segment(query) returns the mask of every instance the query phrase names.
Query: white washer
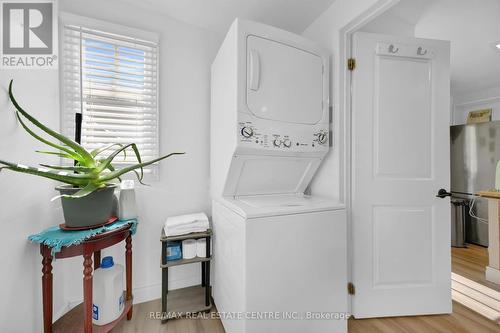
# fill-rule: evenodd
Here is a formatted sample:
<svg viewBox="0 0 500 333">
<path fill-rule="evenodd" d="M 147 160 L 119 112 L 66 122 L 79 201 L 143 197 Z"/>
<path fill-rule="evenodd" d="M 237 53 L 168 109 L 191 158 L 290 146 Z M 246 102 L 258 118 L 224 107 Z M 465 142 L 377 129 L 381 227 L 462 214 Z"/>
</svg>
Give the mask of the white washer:
<svg viewBox="0 0 500 333">
<path fill-rule="evenodd" d="M 345 207 L 333 199 L 304 195 L 305 191 L 329 148 L 329 101 L 328 54 L 311 42 L 295 34 L 254 22 L 236 20 L 231 27 L 212 66 L 211 145 L 211 183 L 214 248 L 213 296 L 227 333 L 326 332 L 347 332 L 346 314 L 347 306 L 346 221 Z"/>
</svg>

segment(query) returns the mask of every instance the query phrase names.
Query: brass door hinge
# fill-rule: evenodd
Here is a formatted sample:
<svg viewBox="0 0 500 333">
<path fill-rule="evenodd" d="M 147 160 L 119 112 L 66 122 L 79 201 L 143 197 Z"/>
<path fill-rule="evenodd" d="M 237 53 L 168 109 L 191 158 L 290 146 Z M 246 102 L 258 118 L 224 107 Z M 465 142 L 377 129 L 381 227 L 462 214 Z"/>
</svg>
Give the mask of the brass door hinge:
<svg viewBox="0 0 500 333">
<path fill-rule="evenodd" d="M 353 283 L 349 282 L 347 287 L 348 291 L 348 294 L 351 295 L 355 295 L 355 287 Z"/>
<path fill-rule="evenodd" d="M 349 58 L 347 64 L 348 69 L 351 71 L 353 71 L 356 67 L 356 60 L 353 58 Z"/>
</svg>

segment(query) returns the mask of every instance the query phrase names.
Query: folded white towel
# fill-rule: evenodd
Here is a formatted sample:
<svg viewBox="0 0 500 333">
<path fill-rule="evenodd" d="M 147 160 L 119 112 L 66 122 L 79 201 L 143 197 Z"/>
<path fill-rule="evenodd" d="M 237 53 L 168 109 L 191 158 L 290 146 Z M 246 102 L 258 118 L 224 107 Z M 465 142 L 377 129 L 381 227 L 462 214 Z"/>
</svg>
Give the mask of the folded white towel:
<svg viewBox="0 0 500 333">
<path fill-rule="evenodd" d="M 186 234 L 194 232 L 201 232 L 205 231 L 209 229 L 209 221 L 207 215 L 204 213 L 195 213 L 197 214 L 192 214 L 170 217 L 166 220 L 164 229 L 167 236 L 173 236 Z"/>
</svg>

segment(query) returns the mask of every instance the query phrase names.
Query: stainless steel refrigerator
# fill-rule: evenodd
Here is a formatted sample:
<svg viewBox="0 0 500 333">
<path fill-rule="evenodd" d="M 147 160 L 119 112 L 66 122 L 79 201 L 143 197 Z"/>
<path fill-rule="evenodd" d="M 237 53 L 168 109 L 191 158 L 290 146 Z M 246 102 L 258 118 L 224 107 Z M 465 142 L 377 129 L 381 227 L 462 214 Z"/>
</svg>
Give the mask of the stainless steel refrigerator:
<svg viewBox="0 0 500 333">
<path fill-rule="evenodd" d="M 451 126 L 450 130 L 451 146 L 451 190 L 453 197 L 459 198 L 474 199 L 473 195 L 479 191 L 484 190 L 493 189 L 495 184 L 496 163 L 500 158 L 500 121 L 495 121 L 486 123 L 466 125 Z M 488 223 L 487 225 L 488 211 L 486 199 L 477 198 L 475 203 L 473 212 L 478 218 L 473 217 L 467 220 L 466 231 L 466 242 L 488 246 Z"/>
</svg>

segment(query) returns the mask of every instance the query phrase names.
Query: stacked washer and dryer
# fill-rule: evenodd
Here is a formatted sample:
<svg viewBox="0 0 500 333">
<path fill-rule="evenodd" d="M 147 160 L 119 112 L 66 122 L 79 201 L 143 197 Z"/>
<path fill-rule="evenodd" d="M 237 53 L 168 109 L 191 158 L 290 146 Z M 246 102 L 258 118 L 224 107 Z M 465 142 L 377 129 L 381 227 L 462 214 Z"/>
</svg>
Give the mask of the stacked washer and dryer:
<svg viewBox="0 0 500 333">
<path fill-rule="evenodd" d="M 211 183 L 214 248 L 213 296 L 227 333 L 332 332 L 346 332 L 347 290 L 346 235 L 346 208 L 335 199 L 304 194 L 329 149 L 329 85 L 328 54 L 312 42 L 300 36 L 259 23 L 237 20 L 232 25 L 212 65 L 211 97 Z"/>
</svg>

